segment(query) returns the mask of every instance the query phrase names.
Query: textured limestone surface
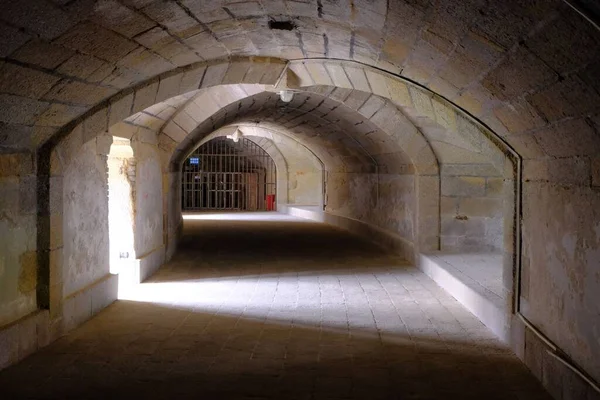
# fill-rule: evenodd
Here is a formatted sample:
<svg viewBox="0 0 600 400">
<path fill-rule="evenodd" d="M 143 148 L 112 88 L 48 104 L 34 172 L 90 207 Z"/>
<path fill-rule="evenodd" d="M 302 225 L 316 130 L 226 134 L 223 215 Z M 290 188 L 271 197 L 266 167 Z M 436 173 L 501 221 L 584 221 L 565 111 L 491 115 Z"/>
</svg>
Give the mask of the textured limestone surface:
<svg viewBox="0 0 600 400">
<path fill-rule="evenodd" d="M 85 288 L 109 273 L 108 198 L 108 182 L 106 157 L 97 153 L 96 141 L 92 140 L 83 145 L 78 154 L 67 168 L 63 183 L 64 202 L 63 251 L 63 295 L 67 296 Z"/>
<path fill-rule="evenodd" d="M 0 393 L 13 399 L 90 398 L 141 396 L 147 398 L 180 397 L 289 399 L 405 399 L 409 398 L 452 399 L 510 399 L 547 400 L 551 398 L 525 367 L 484 325 L 419 270 L 342 230 L 274 213 L 236 213 L 232 214 L 193 214 L 202 220 L 186 220 L 179 253 L 152 278 L 86 324 L 17 365 L 0 372 Z"/>
<path fill-rule="evenodd" d="M 36 251 L 37 247 L 36 238 L 37 228 L 35 214 L 35 205 L 36 197 L 35 184 L 36 180 L 31 170 L 32 161 L 31 157 L 24 155 L 0 155 L 0 326 L 10 323 L 25 315 L 34 311 L 37 307 L 36 300 L 37 262 Z"/>
<path fill-rule="evenodd" d="M 136 164 L 136 202 L 135 227 L 135 246 L 136 254 L 141 256 L 151 252 L 162 245 L 163 221 L 163 193 L 162 176 L 160 160 L 156 150 L 156 146 L 149 144 L 140 141 L 134 144 L 135 148 Z"/>
</svg>

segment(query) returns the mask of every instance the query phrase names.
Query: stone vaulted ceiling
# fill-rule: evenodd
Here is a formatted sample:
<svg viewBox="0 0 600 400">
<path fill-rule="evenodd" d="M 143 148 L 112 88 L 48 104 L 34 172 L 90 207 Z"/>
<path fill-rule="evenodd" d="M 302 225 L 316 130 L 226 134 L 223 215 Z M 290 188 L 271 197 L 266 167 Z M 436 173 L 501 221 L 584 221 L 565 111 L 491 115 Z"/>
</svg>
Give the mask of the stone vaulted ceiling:
<svg viewBox="0 0 600 400">
<path fill-rule="evenodd" d="M 558 134 L 579 124 L 585 129 L 599 130 L 597 113 L 600 102 L 597 74 L 599 58 L 600 36 L 597 29 L 563 1 L 516 1 L 383 0 L 245 1 L 193 0 L 75 0 L 15 1 L 1 0 L 0 24 L 0 151 L 11 152 L 37 148 L 68 122 L 79 117 L 107 98 L 161 73 L 194 63 L 234 56 L 265 56 L 286 59 L 313 58 L 334 58 L 352 60 L 375 66 L 418 82 L 449 99 L 481 119 L 500 135 L 515 134 L 510 140 L 531 151 L 556 145 L 548 136 L 534 132 L 551 123 Z M 600 143 L 588 134 L 586 147 L 598 150 Z"/>
</svg>

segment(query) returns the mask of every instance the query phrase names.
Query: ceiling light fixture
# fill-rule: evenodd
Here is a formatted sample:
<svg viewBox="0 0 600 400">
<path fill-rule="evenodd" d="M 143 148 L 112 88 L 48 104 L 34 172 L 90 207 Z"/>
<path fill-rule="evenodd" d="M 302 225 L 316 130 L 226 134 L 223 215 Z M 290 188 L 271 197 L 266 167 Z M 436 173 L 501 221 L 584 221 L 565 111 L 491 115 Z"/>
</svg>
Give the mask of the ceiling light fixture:
<svg viewBox="0 0 600 400">
<path fill-rule="evenodd" d="M 240 141 L 239 140 L 243 135 L 243 134 L 239 129 L 235 129 L 237 130 L 231 135 L 227 135 L 227 138 L 232 140 L 236 143 Z"/>
<path fill-rule="evenodd" d="M 291 102 L 294 96 L 294 92 L 290 90 L 281 90 L 279 93 L 281 101 L 288 103 Z"/>
</svg>

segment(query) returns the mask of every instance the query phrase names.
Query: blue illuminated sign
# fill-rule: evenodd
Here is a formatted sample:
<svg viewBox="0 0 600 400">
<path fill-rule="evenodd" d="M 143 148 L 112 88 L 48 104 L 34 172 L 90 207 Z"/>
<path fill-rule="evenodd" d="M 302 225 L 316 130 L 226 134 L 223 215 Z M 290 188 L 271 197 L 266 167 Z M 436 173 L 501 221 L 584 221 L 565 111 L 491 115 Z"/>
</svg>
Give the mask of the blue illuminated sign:
<svg viewBox="0 0 600 400">
<path fill-rule="evenodd" d="M 198 165 L 199 163 L 199 157 L 190 157 L 189 159 L 189 163 L 191 164 L 195 164 Z"/>
</svg>

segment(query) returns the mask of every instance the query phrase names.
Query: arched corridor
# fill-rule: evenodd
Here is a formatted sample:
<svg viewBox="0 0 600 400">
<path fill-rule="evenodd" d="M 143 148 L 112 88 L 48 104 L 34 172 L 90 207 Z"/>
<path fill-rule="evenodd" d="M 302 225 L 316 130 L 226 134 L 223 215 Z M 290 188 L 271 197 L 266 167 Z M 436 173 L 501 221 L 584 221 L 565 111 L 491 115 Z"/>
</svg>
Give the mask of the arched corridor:
<svg viewBox="0 0 600 400">
<path fill-rule="evenodd" d="M 0 397 L 49 398 L 114 395 L 134 389 L 156 395 L 177 385 L 186 393 L 201 392 L 233 397 L 294 397 L 275 392 L 294 386 L 300 398 L 454 398 L 477 397 L 600 400 L 600 10 L 593 0 L 0 0 L 0 381 Z M 110 359 L 115 353 L 125 358 L 115 374 Z M 212 211 L 239 211 L 215 216 Z"/>
<path fill-rule="evenodd" d="M 179 253 L 152 277 L 96 317 L 17 366 L 0 374 L 0 388 L 12 399 L 139 397 L 150 399 L 172 397 L 187 398 L 364 399 L 551 399 L 525 367 L 485 326 L 427 276 L 398 257 L 338 228 L 276 213 L 248 213 L 206 214 L 188 215 Z"/>
</svg>

